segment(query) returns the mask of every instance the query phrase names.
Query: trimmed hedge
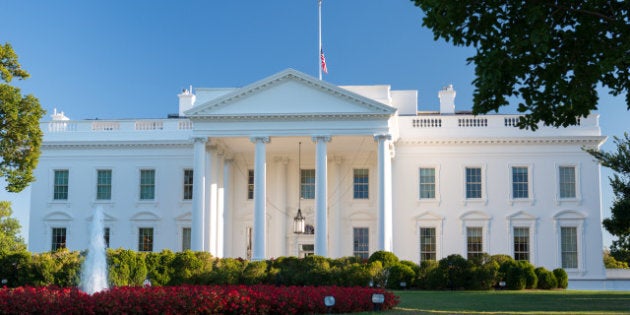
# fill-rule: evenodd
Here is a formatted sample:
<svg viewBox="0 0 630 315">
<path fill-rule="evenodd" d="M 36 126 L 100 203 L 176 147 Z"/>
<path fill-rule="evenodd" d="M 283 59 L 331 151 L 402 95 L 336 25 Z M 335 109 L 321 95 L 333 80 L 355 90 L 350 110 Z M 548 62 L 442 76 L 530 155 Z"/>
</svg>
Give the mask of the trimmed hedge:
<svg viewBox="0 0 630 315">
<path fill-rule="evenodd" d="M 111 287 L 124 286 L 141 286 L 144 280 L 149 278 L 153 286 L 170 286 L 186 284 L 212 285 L 263 284 L 290 286 L 316 285 L 343 286 L 371 286 L 379 288 L 401 289 L 401 283 L 405 282 L 405 288 L 440 290 L 485 290 L 496 288 L 517 290 L 538 288 L 542 289 L 567 288 L 568 278 L 563 269 L 557 269 L 552 272 L 542 268 L 536 268 L 528 262 L 516 261 L 505 255 L 483 255 L 473 260 L 467 260 L 459 255 L 451 255 L 438 261 L 426 261 L 418 265 L 410 261 L 401 261 L 391 252 L 377 251 L 368 260 L 352 257 L 333 259 L 317 256 L 309 256 L 305 258 L 285 257 L 264 261 L 249 261 L 241 259 L 212 257 L 209 253 L 187 251 L 175 253 L 169 250 L 153 253 L 138 252 L 125 249 L 108 249 L 107 254 L 109 283 Z M 32 254 L 21 252 L 0 256 L 0 279 L 7 279 L 7 287 L 15 287 L 25 285 L 71 287 L 78 287 L 80 270 L 85 253 L 61 250 L 53 253 Z M 504 288 L 498 285 L 505 281 Z"/>
</svg>

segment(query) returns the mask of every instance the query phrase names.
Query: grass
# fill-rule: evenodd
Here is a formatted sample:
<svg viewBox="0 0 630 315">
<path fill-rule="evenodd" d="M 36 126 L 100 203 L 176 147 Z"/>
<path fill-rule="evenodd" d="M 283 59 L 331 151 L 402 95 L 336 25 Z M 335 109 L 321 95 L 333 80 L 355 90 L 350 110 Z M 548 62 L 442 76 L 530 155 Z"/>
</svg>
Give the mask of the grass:
<svg viewBox="0 0 630 315">
<path fill-rule="evenodd" d="M 557 290 L 549 291 L 528 290 L 524 291 L 396 291 L 401 303 L 393 310 L 384 313 L 389 314 L 528 314 L 551 314 L 555 315 L 562 314 L 630 314 L 630 292 L 612 291 L 587 291 Z"/>
</svg>

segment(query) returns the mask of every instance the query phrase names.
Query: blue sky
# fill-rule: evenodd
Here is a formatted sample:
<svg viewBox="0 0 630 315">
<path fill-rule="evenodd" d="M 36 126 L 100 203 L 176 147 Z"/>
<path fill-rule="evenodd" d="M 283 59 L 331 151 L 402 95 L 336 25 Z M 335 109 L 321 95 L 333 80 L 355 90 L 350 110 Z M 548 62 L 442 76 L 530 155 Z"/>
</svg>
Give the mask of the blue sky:
<svg viewBox="0 0 630 315">
<path fill-rule="evenodd" d="M 18 54 L 22 65 L 32 75 L 27 81 L 12 81 L 26 93 L 35 94 L 50 115 L 55 107 L 73 119 L 98 118 L 161 118 L 178 111 L 176 94 L 190 85 L 194 87 L 237 87 L 246 85 L 287 68 L 292 68 L 314 76 L 318 74 L 317 0 L 223 1 L 41 1 L 2 0 L 0 4 L 0 43 L 10 42 Z M 457 47 L 443 41 L 434 41 L 431 31 L 421 26 L 422 11 L 407 0 L 322 0 L 323 44 L 329 72 L 323 79 L 338 85 L 390 84 L 393 89 L 413 89 L 419 91 L 419 109 L 424 110 L 438 110 L 437 91 L 444 86 L 452 83 L 457 91 L 456 105 L 458 110 L 471 109 L 474 66 L 467 65 L 466 58 L 474 54 L 474 49 Z M 630 113 L 626 109 L 623 96 L 611 97 L 602 90 L 600 104 L 600 123 L 604 134 L 620 136 L 629 129 Z M 14 213 L 26 226 L 29 196 L 0 195 L 0 199 L 14 200 Z M 612 195 L 606 178 L 611 172 L 602 170 L 603 216 L 608 216 Z M 610 138 L 604 149 L 615 149 Z M 605 236 L 605 244 L 610 243 L 610 238 Z"/>
</svg>

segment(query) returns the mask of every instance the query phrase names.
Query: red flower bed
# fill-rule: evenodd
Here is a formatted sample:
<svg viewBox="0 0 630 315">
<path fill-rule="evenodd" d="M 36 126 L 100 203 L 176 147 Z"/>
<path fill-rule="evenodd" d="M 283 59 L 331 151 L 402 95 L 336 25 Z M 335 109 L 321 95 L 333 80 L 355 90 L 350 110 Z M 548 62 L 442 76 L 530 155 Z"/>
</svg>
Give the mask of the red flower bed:
<svg viewBox="0 0 630 315">
<path fill-rule="evenodd" d="M 386 301 L 382 306 L 383 310 L 389 309 L 398 304 L 398 298 L 390 292 L 379 289 L 356 287 L 288 287 L 264 285 L 253 285 L 199 286 L 185 285 L 183 286 L 157 287 L 118 287 L 90 296 L 74 288 L 38 287 L 23 287 L 12 289 L 4 288 L 0 290 L 0 314 L 26 314 L 30 313 L 43 314 L 295 314 L 324 313 L 328 312 L 323 302 L 325 296 L 331 295 L 335 297 L 336 303 L 332 309 L 333 313 L 346 313 L 373 310 L 372 293 L 383 293 Z"/>
</svg>

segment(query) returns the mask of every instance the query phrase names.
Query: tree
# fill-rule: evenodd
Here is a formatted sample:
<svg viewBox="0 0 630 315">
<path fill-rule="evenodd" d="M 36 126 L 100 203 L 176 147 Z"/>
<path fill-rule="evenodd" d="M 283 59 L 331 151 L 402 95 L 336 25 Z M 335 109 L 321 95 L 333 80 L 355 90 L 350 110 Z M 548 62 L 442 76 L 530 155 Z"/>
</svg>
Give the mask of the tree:
<svg viewBox="0 0 630 315">
<path fill-rule="evenodd" d="M 6 190 L 12 192 L 20 192 L 35 179 L 32 173 L 37 164 L 40 153 L 40 149 L 42 138 L 42 133 L 39 127 L 39 121 L 44 114 L 37 98 L 32 95 L 22 96 L 21 90 L 8 84 L 15 77 L 19 79 L 25 79 L 30 76 L 25 70 L 21 69 L 17 56 L 10 44 L 0 45 L 0 168 L 0 177 L 4 177 L 7 182 Z"/>
<path fill-rule="evenodd" d="M 610 253 L 616 260 L 630 262 L 630 135 L 626 132 L 623 139 L 614 136 L 614 142 L 617 147 L 616 152 L 607 152 L 595 150 L 588 150 L 602 165 L 609 168 L 615 172 L 610 180 L 610 182 L 615 198 L 611 207 L 611 217 L 603 220 L 603 227 L 618 239 L 614 240 L 610 248 Z"/>
<path fill-rule="evenodd" d="M 0 256 L 7 253 L 24 250 L 26 249 L 25 243 L 19 234 L 21 226 L 18 220 L 11 217 L 12 213 L 11 203 L 8 201 L 0 201 Z"/>
<path fill-rule="evenodd" d="M 577 125 L 579 117 L 585 117 L 593 110 L 597 109 L 598 96 L 596 88 L 599 84 L 610 89 L 611 94 L 616 96 L 626 92 L 626 102 L 630 111 L 630 14 L 630 1 L 542 0 L 512 1 L 474 1 L 411 0 L 426 13 L 422 24 L 431 29 L 435 39 L 441 38 L 458 46 L 474 46 L 477 54 L 466 60 L 475 65 L 473 113 L 478 114 L 498 111 L 500 107 L 508 105 L 511 97 L 519 100 L 517 111 L 526 115 L 519 120 L 519 127 L 535 130 L 539 122 L 555 126 Z"/>
</svg>

